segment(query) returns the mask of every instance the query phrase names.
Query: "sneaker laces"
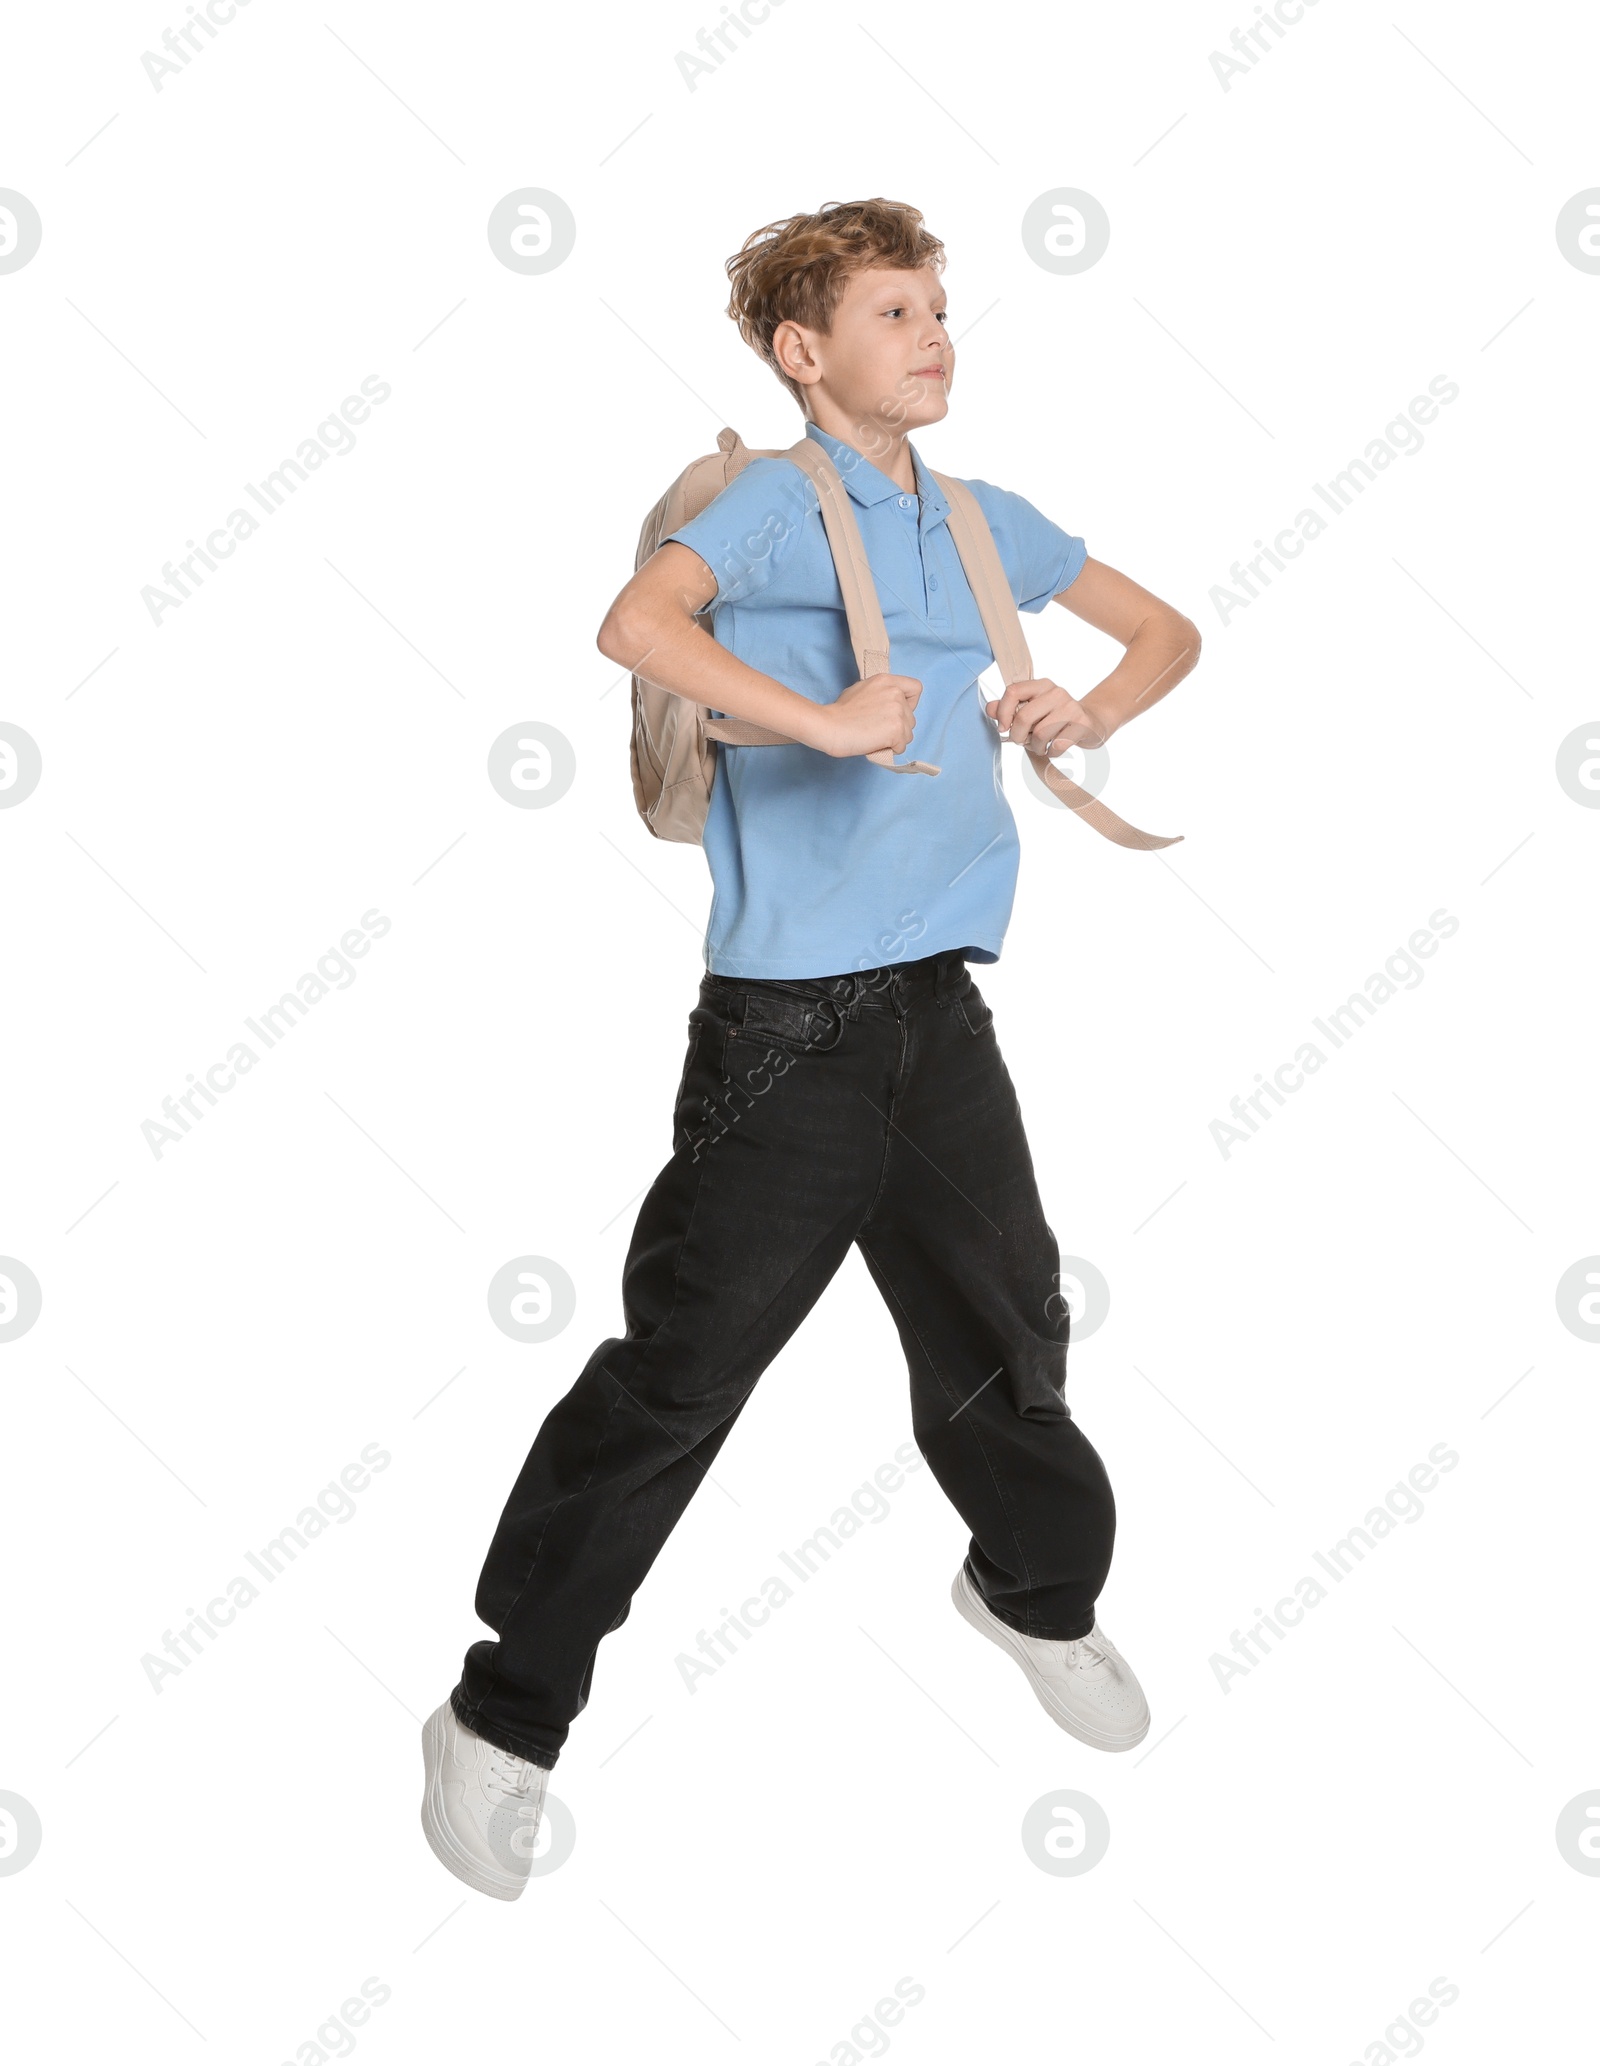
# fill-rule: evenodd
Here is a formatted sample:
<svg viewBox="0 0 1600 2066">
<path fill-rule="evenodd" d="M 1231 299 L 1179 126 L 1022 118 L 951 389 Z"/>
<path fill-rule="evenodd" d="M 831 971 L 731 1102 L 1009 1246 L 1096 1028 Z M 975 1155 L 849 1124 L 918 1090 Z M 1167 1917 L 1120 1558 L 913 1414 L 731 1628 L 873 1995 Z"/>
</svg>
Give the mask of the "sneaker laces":
<svg viewBox="0 0 1600 2066">
<path fill-rule="evenodd" d="M 514 1794 L 526 1801 L 532 1791 L 536 1767 L 533 1761 L 504 1750 L 498 1746 L 489 1745 L 489 1783 L 499 1788 L 501 1792 Z"/>
<path fill-rule="evenodd" d="M 1065 1643 L 1066 1659 L 1069 1668 L 1084 1673 L 1092 1672 L 1102 1666 L 1110 1666 L 1110 1658 L 1106 1650 L 1096 1638 L 1091 1635 L 1079 1639 L 1071 1640 Z"/>
</svg>

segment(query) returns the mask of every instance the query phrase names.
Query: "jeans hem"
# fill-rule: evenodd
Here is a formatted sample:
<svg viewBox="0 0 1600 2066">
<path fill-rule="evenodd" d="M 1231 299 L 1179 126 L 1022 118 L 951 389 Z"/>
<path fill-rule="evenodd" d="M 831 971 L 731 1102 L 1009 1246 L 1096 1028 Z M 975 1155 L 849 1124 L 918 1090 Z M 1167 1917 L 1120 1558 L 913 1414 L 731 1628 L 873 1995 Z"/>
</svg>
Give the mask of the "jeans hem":
<svg viewBox="0 0 1600 2066">
<path fill-rule="evenodd" d="M 1026 1626 L 1024 1622 L 997 1608 L 985 1597 L 968 1560 L 965 1566 L 967 1577 L 987 1612 L 1004 1625 L 1027 1639 L 1058 1642 L 1080 1640 L 1091 1633 L 1096 1619 L 1096 1611 L 1091 1611 L 1083 1626 L 1067 1634 L 1043 1634 Z"/>
<path fill-rule="evenodd" d="M 458 1686 L 450 1693 L 450 1706 L 461 1725 L 494 1746 L 523 1758 L 547 1770 L 553 1769 L 558 1754 L 491 1723 L 485 1724 L 477 1710 L 473 1709 Z"/>
</svg>

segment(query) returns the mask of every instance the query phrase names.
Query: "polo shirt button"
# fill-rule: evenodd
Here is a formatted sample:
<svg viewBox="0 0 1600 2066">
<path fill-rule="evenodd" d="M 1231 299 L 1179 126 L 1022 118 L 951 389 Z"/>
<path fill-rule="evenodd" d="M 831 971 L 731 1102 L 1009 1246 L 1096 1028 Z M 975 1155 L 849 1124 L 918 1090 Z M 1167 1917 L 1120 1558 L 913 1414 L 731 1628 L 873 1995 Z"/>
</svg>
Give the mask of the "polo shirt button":
<svg viewBox="0 0 1600 2066">
<path fill-rule="evenodd" d="M 903 509 L 907 509 L 911 507 L 911 498 L 903 495 L 899 499 L 899 506 Z"/>
<path fill-rule="evenodd" d="M 937 577 L 930 577 L 929 585 L 931 590 L 936 590 L 941 586 Z"/>
</svg>

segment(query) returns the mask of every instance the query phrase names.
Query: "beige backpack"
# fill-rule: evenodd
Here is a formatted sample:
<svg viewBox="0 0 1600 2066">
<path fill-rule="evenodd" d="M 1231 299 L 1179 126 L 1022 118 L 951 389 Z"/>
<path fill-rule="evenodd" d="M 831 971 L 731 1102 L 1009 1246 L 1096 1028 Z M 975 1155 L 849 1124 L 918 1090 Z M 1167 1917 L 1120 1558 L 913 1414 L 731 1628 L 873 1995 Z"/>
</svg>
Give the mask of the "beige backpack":
<svg viewBox="0 0 1600 2066">
<path fill-rule="evenodd" d="M 753 458 L 788 458 L 813 480 L 845 605 L 848 629 L 860 680 L 890 669 L 888 639 L 864 547 L 837 469 L 819 443 L 806 437 L 787 450 L 751 450 L 731 427 L 719 432 L 717 452 L 692 462 L 676 479 L 644 520 L 635 561 L 640 568 L 670 534 L 702 511 Z M 701 844 L 716 770 L 715 742 L 743 746 L 796 744 L 782 734 L 734 717 L 711 719 L 709 707 L 677 695 L 635 674 L 632 678 L 631 772 L 638 813 L 655 837 Z M 1033 669 L 1013 597 L 981 507 L 962 481 L 932 474 L 948 501 L 950 531 L 1005 685 L 1033 678 Z M 1124 847 L 1152 851 L 1178 842 L 1134 829 L 1059 770 L 1045 754 L 1029 752 L 1035 771 L 1051 792 L 1102 835 Z M 865 757 L 889 771 L 938 776 L 939 767 L 919 760 L 897 762 L 886 748 Z M 709 632 L 713 604 L 696 619 Z"/>
</svg>

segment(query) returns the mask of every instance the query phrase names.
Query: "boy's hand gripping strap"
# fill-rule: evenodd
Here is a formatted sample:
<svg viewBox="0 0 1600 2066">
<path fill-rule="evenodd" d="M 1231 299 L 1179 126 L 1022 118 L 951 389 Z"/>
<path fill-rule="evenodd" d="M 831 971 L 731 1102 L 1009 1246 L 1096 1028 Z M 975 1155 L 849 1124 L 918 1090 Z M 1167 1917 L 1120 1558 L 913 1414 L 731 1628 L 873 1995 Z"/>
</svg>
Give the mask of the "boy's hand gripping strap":
<svg viewBox="0 0 1600 2066">
<path fill-rule="evenodd" d="M 971 492 L 961 481 L 935 473 L 933 477 L 950 503 L 949 527 L 1005 685 L 1033 678 L 1033 669 L 1017 610 L 990 531 Z M 1035 771 L 1051 792 L 1103 836 L 1124 847 L 1139 850 L 1157 850 L 1179 842 L 1182 836 L 1158 837 L 1134 828 L 1067 776 L 1042 753 L 1026 749 Z"/>
</svg>

